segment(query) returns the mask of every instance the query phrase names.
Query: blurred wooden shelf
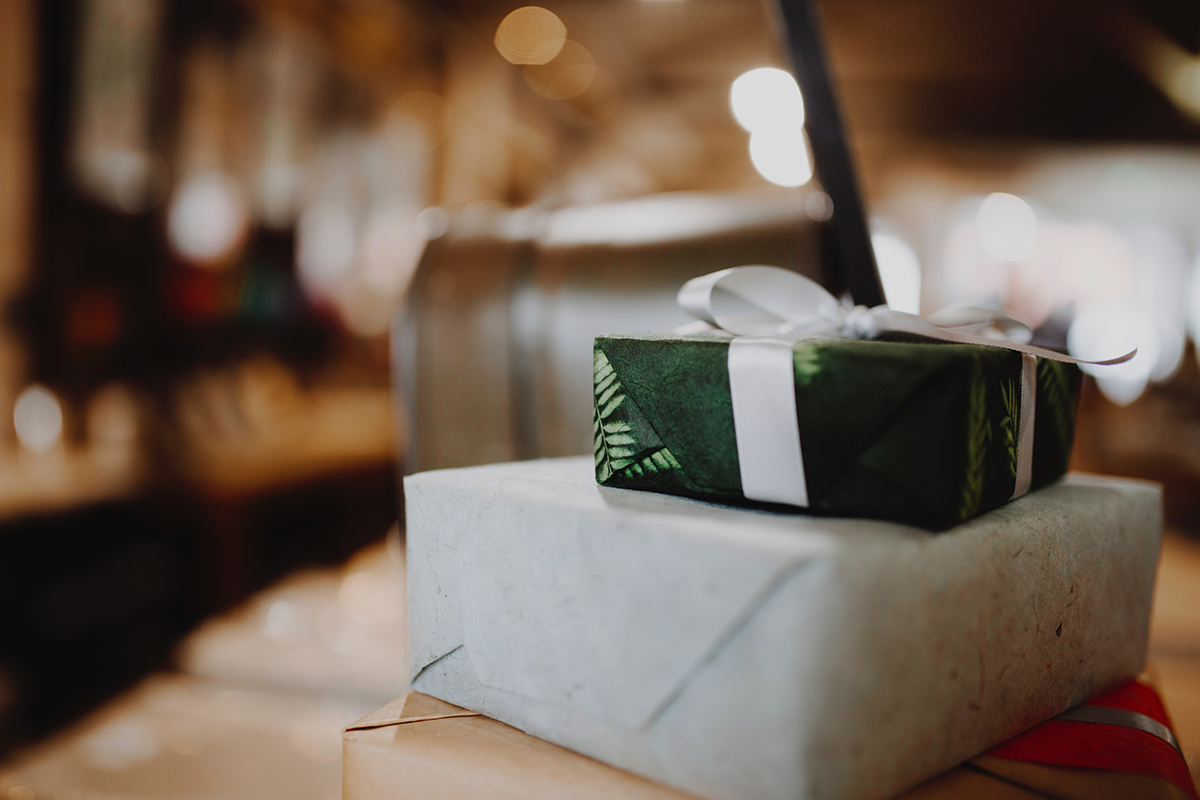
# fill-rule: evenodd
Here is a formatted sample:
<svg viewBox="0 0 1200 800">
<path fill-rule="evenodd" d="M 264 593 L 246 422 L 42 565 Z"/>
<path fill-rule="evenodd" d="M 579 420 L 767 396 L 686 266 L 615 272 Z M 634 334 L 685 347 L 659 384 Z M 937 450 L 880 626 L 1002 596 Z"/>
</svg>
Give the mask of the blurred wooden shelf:
<svg viewBox="0 0 1200 800">
<path fill-rule="evenodd" d="M 53 513 L 94 503 L 123 499 L 134 496 L 143 485 L 145 471 L 140 453 L 132 447 L 101 447 L 83 450 L 55 449 L 43 454 L 34 454 L 22 451 L 0 454 L 0 522 L 37 514 Z"/>
<path fill-rule="evenodd" d="M 386 389 L 326 389 L 318 389 L 294 401 L 303 406 L 273 415 L 269 421 L 235 433 L 194 432 L 181 456 L 181 471 L 186 481 L 205 494 L 225 496 L 250 495 L 284 486 L 301 484 L 318 476 L 388 464 L 395 460 L 397 451 L 391 391 Z"/>
</svg>

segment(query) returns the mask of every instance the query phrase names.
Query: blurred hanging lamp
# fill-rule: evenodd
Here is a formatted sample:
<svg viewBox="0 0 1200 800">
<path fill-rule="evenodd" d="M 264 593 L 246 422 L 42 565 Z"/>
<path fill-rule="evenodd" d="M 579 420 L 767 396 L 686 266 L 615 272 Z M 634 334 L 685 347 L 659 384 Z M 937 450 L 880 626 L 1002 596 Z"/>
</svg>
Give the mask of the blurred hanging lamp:
<svg viewBox="0 0 1200 800">
<path fill-rule="evenodd" d="M 805 125 L 815 164 L 824 190 L 831 200 L 833 211 L 830 223 L 833 235 L 835 264 L 828 265 L 839 273 L 855 304 L 874 306 L 886 302 L 879 276 L 860 193 L 844 132 L 839 109 L 829 73 L 820 15 L 814 0 L 776 0 L 777 21 L 805 103 Z M 798 132 L 794 147 L 802 148 L 806 145 Z"/>
</svg>

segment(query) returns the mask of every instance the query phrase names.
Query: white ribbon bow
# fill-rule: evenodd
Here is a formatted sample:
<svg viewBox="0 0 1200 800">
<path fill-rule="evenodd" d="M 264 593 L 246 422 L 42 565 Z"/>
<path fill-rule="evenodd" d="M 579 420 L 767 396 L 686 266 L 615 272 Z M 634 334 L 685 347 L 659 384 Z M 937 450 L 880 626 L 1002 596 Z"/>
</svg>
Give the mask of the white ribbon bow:
<svg viewBox="0 0 1200 800">
<path fill-rule="evenodd" d="M 689 280 L 678 292 L 677 302 L 687 313 L 714 329 L 736 336 L 766 337 L 796 341 L 814 338 L 873 338 L 886 333 L 902 333 L 950 342 L 994 346 L 1071 364 L 1114 365 L 1135 357 L 1137 349 L 1115 358 L 1101 361 L 1088 361 L 1027 344 L 1032 333 L 1028 326 L 995 310 L 975 307 L 951 307 L 926 318 L 881 306 L 846 308 L 822 286 L 805 276 L 777 267 L 755 265 L 730 268 Z M 753 308 L 748 312 L 717 315 L 713 306 L 713 293 L 719 289 L 737 297 Z M 987 329 L 998 329 L 1001 338 L 984 334 Z"/>
<path fill-rule="evenodd" d="M 926 318 L 893 310 L 885 306 L 847 308 L 819 284 L 797 273 L 771 266 L 743 266 L 723 270 L 690 280 L 678 291 L 678 304 L 699 321 L 676 330 L 680 333 L 706 333 L 731 337 L 728 362 L 735 431 L 743 494 L 749 499 L 805 507 L 809 506 L 796 408 L 793 351 L 795 341 L 818 338 L 873 338 L 886 333 L 902 333 L 948 342 L 999 347 L 1022 353 L 1021 401 L 1018 428 L 1018 464 L 1013 499 L 1027 493 L 1031 481 L 1037 356 L 1071 364 L 1115 365 L 1133 358 L 1137 350 L 1105 361 L 1086 361 L 1028 344 L 1032 334 L 1028 326 L 989 308 L 961 307 L 948 309 Z M 721 290 L 739 299 L 743 309 L 734 313 L 716 313 L 713 294 Z"/>
</svg>

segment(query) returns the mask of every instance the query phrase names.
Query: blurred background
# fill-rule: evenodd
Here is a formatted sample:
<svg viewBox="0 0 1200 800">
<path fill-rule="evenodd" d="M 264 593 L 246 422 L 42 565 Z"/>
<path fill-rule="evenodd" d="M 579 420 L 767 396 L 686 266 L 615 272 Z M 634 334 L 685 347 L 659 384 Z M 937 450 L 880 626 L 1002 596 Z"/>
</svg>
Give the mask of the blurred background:
<svg viewBox="0 0 1200 800">
<path fill-rule="evenodd" d="M 669 329 L 684 321 L 673 300 L 684 279 L 747 262 L 788 266 L 843 289 L 829 240 L 834 208 L 806 145 L 804 100 L 790 75 L 771 4 L 741 0 L 568 0 L 527 7 L 487 0 L 5 0 L 0 6 L 0 678 L 0 789 L 10 797 L 337 797 L 340 727 L 405 691 L 402 472 L 590 451 L 592 335 Z M 1170 530 L 1153 645 L 1163 673 L 1187 678 L 1167 701 L 1196 711 L 1179 738 L 1200 743 L 1200 545 L 1188 536 L 1200 519 L 1200 101 L 1200 5 L 1170 0 L 822 0 L 829 59 L 888 301 L 898 309 L 928 313 L 954 301 L 998 306 L 1037 328 L 1038 340 L 1089 358 L 1139 348 L 1137 358 L 1085 382 L 1074 466 L 1164 482 Z"/>
</svg>

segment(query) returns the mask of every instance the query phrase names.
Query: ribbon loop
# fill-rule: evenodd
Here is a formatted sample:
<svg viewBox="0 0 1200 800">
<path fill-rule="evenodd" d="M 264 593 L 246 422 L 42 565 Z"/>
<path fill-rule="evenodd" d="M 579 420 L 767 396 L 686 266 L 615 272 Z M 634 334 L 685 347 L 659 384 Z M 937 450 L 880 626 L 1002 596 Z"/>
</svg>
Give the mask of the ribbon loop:
<svg viewBox="0 0 1200 800">
<path fill-rule="evenodd" d="M 755 265 L 727 269 L 687 281 L 678 293 L 678 304 L 692 316 L 718 328 L 739 336 L 772 336 L 795 339 L 834 335 L 843 323 L 843 311 L 835 297 L 817 283 L 799 274 L 775 267 Z M 728 293 L 754 309 L 750 312 L 717 314 L 714 297 L 722 292 Z"/>
</svg>

